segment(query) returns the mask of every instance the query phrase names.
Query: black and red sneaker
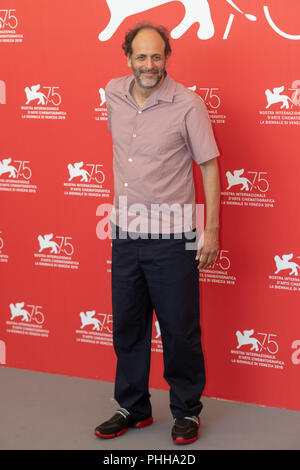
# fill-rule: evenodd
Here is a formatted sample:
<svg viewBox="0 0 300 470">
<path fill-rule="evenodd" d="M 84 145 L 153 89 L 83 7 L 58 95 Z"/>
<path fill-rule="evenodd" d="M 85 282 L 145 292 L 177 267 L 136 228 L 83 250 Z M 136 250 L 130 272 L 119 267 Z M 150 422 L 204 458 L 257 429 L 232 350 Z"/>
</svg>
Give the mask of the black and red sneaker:
<svg viewBox="0 0 300 470">
<path fill-rule="evenodd" d="M 175 419 L 173 428 L 172 429 L 172 438 L 174 443 L 179 445 L 192 443 L 198 439 L 199 435 L 200 419 L 196 416 L 190 416 L 192 417 L 177 418 Z"/>
<path fill-rule="evenodd" d="M 138 420 L 131 415 L 126 409 L 120 408 L 110 419 L 104 422 L 95 428 L 94 432 L 96 436 L 101 438 L 108 439 L 118 437 L 125 433 L 129 427 L 136 428 L 141 428 L 152 424 L 153 420 L 152 416 L 141 420 Z"/>
</svg>

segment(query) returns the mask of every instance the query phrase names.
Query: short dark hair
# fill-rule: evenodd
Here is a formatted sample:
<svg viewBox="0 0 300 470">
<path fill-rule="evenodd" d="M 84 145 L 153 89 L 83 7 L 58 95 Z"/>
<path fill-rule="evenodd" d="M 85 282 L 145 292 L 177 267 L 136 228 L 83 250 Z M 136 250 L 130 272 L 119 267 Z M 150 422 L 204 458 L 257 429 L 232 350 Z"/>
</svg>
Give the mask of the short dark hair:
<svg viewBox="0 0 300 470">
<path fill-rule="evenodd" d="M 165 56 L 169 56 L 172 52 L 169 40 L 169 31 L 164 26 L 160 25 L 153 25 L 152 23 L 144 22 L 139 23 L 133 28 L 128 31 L 125 36 L 125 39 L 122 45 L 122 49 L 124 50 L 126 56 L 128 55 L 132 56 L 132 42 L 136 35 L 143 29 L 152 29 L 159 33 L 165 43 Z"/>
</svg>

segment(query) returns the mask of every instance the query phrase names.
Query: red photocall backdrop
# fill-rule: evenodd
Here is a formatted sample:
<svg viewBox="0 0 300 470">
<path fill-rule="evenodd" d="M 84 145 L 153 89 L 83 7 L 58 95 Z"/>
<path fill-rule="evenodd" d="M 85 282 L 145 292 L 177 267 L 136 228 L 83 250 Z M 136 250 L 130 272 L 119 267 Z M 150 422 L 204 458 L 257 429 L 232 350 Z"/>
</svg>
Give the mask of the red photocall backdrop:
<svg viewBox="0 0 300 470">
<path fill-rule="evenodd" d="M 0 105 L 1 119 L 0 174 L 1 203 L 0 234 L 1 305 L 0 316 L 0 366 L 114 382 L 116 359 L 112 344 L 111 269 L 111 239 L 100 239 L 101 206 L 113 203 L 112 140 L 108 130 L 104 89 L 109 79 L 131 73 L 121 47 L 126 30 L 145 19 L 165 26 L 171 31 L 172 54 L 167 69 L 172 78 L 197 92 L 206 102 L 221 155 L 218 159 L 222 184 L 220 250 L 216 264 L 200 273 L 200 317 L 207 374 L 206 396 L 299 410 L 300 324 L 299 169 L 300 81 L 299 61 L 300 29 L 300 6 L 298 0 L 175 0 L 91 0 L 84 2 L 77 0 L 3 0 L 0 12 Z M 169 390 L 163 378 L 163 357 L 159 326 L 154 315 L 150 387 Z M 197 202 L 204 203 L 204 196 L 200 168 L 194 165 Z"/>
</svg>

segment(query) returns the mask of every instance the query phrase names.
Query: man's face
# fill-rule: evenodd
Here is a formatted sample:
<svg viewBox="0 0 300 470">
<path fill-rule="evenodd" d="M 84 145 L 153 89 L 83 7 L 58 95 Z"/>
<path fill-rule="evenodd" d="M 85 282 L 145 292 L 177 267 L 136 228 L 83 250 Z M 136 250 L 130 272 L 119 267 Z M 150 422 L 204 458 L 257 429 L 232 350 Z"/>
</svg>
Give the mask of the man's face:
<svg viewBox="0 0 300 470">
<path fill-rule="evenodd" d="M 127 57 L 128 66 L 132 69 L 134 75 L 140 87 L 149 89 L 150 88 L 154 88 L 160 81 L 164 75 L 166 65 L 167 61 L 165 55 L 165 44 L 159 33 L 151 29 L 144 29 L 137 34 L 132 42 L 132 55 Z"/>
</svg>

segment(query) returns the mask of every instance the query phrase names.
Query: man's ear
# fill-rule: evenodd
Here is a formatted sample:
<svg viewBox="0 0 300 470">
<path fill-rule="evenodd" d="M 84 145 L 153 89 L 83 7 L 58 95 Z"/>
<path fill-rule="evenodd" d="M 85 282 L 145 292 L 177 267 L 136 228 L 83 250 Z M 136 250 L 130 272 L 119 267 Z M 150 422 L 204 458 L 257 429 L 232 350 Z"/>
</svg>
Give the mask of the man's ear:
<svg viewBox="0 0 300 470">
<path fill-rule="evenodd" d="M 127 54 L 127 63 L 128 67 L 132 68 L 131 67 L 131 55 L 129 54 Z"/>
</svg>

